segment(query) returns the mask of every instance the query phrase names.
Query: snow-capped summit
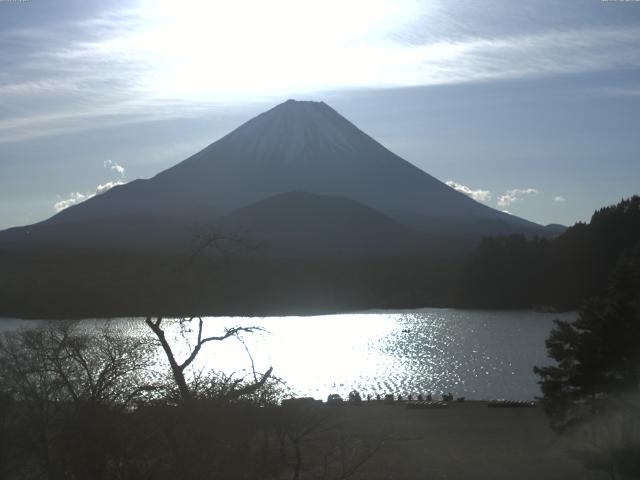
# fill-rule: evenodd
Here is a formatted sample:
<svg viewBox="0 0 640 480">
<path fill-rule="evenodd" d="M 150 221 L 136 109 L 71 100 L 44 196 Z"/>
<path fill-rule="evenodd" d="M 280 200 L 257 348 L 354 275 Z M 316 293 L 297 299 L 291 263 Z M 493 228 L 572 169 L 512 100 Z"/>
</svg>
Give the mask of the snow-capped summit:
<svg viewBox="0 0 640 480">
<path fill-rule="evenodd" d="M 323 102 L 290 100 L 283 103 L 251 120 L 222 139 L 221 144 L 232 143 L 243 148 L 243 158 L 248 161 L 259 161 L 263 159 L 285 164 L 297 161 L 305 161 L 315 151 L 320 150 L 337 154 L 357 155 L 358 148 L 362 146 L 364 134 Z"/>
</svg>

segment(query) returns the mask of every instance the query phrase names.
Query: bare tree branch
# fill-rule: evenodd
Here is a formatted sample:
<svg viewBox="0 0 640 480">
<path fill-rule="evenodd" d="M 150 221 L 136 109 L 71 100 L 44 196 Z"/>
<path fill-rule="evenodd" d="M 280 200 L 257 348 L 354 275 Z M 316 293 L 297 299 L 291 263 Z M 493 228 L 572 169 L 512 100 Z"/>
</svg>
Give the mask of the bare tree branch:
<svg viewBox="0 0 640 480">
<path fill-rule="evenodd" d="M 197 342 L 191 353 L 183 363 L 179 366 L 182 371 L 193 362 L 197 356 L 203 345 L 209 342 L 216 341 L 222 341 L 232 337 L 237 337 L 240 332 L 251 333 L 263 330 L 261 327 L 235 327 L 228 329 L 226 329 L 224 335 L 220 336 L 212 336 L 202 339 L 203 320 L 199 316 L 198 335 Z"/>
<path fill-rule="evenodd" d="M 203 330 L 204 322 L 202 317 L 198 317 L 197 338 L 196 343 L 187 357 L 182 363 L 178 363 L 171 347 L 161 326 L 162 317 L 158 317 L 155 321 L 151 317 L 147 317 L 145 322 L 151 329 L 158 339 L 164 351 L 170 366 L 173 377 L 180 393 L 181 398 L 185 401 L 193 399 L 193 393 L 187 383 L 184 373 L 185 369 L 193 363 L 203 346 L 207 343 L 215 341 L 221 341 L 233 337 L 239 338 L 239 333 L 252 333 L 256 331 L 263 331 L 261 327 L 254 326 L 248 327 L 236 327 L 225 329 L 224 334 L 220 336 L 211 336 L 203 338 Z M 261 388 L 271 375 L 272 369 L 271 367 L 258 381 L 254 368 L 254 383 L 248 385 L 236 390 L 235 387 L 242 381 L 240 380 L 232 386 L 231 391 L 224 397 L 228 399 L 236 399 L 241 396 L 252 393 Z M 192 321 L 193 317 L 187 321 Z"/>
<path fill-rule="evenodd" d="M 145 321 L 154 333 L 160 342 L 161 345 L 169 362 L 174 379 L 179 390 L 181 398 L 186 401 L 191 400 L 192 396 L 191 392 L 184 377 L 183 370 L 177 362 L 174 354 L 166 338 L 165 333 L 160 327 L 162 318 L 158 316 L 156 321 L 152 321 L 152 317 L 147 317 Z"/>
<path fill-rule="evenodd" d="M 271 375 L 274 367 L 270 367 L 262 376 L 259 381 L 253 383 L 236 390 L 233 390 L 226 395 L 226 399 L 230 400 L 232 399 L 236 399 L 244 395 L 249 395 L 253 393 L 259 389 L 264 385 Z"/>
<path fill-rule="evenodd" d="M 250 351 L 247 346 L 246 343 L 242 337 L 238 336 L 238 339 L 242 344 L 250 360 L 252 373 L 254 381 L 254 382 L 258 381 L 257 378 L 257 374 L 255 368 L 255 363 L 253 357 L 250 352 Z"/>
<path fill-rule="evenodd" d="M 206 228 L 201 231 L 196 233 L 195 238 L 199 244 L 192 252 L 183 266 L 185 270 L 189 268 L 197 256 L 209 249 L 213 247 L 214 250 L 222 255 L 226 259 L 230 254 L 235 253 L 223 247 L 225 242 L 237 245 L 247 250 L 254 250 L 258 248 L 258 244 L 252 243 L 243 236 L 238 234 L 217 232 Z"/>
</svg>

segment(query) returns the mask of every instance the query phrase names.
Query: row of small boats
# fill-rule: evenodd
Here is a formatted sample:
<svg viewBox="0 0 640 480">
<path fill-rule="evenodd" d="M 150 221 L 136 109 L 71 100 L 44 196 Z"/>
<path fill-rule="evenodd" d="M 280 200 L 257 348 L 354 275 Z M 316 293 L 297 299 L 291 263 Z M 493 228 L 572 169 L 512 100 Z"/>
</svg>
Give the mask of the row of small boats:
<svg viewBox="0 0 640 480">
<path fill-rule="evenodd" d="M 492 400 L 487 403 L 489 408 L 533 408 L 537 406 L 536 402 L 530 401 L 521 401 L 505 400 L 499 399 L 501 400 Z M 447 408 L 449 404 L 444 401 L 413 401 L 409 402 L 406 402 L 406 408 L 411 409 L 432 409 Z"/>
<path fill-rule="evenodd" d="M 414 401 L 410 402 L 406 402 L 406 408 L 411 409 L 439 409 L 448 407 L 448 403 L 443 401 Z"/>
<path fill-rule="evenodd" d="M 537 406 L 536 402 L 530 401 L 519 401 L 499 399 L 497 400 L 492 400 L 488 402 L 488 407 L 493 408 L 532 408 Z"/>
</svg>

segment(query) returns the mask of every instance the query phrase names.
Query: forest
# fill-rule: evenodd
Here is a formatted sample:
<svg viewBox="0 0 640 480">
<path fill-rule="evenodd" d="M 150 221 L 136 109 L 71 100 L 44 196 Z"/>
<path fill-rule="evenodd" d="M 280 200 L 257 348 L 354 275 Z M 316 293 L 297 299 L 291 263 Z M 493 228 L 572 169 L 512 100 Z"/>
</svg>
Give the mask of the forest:
<svg viewBox="0 0 640 480">
<path fill-rule="evenodd" d="M 494 237 L 484 239 L 476 250 L 464 260 L 454 286 L 453 303 L 457 307 L 478 308 L 531 308 L 568 310 L 578 308 L 584 300 L 603 294 L 610 282 L 617 265 L 624 256 L 640 248 L 640 196 L 634 196 L 615 205 L 600 209 L 594 213 L 589 223 L 577 223 L 555 238 L 527 238 L 522 235 Z"/>
<path fill-rule="evenodd" d="M 156 315 L 173 316 L 206 315 L 257 315 L 314 314 L 371 309 L 436 307 L 565 310 L 577 309 L 584 300 L 603 293 L 620 258 L 640 245 L 640 197 L 635 196 L 594 212 L 590 223 L 578 223 L 553 239 L 515 235 L 484 238 L 476 249 L 464 257 L 431 256 L 384 258 L 265 258 L 227 253 L 213 249 L 201 251 L 195 259 L 190 251 L 180 255 L 92 253 L 76 254 L 44 251 L 38 254 L 0 252 L 0 316 L 26 318 L 78 318 Z"/>
</svg>

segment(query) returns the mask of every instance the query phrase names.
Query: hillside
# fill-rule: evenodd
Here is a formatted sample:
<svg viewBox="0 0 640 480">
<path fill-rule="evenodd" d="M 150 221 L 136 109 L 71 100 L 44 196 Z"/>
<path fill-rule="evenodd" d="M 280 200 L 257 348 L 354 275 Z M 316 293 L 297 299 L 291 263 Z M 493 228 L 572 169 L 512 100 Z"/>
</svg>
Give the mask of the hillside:
<svg viewBox="0 0 640 480">
<path fill-rule="evenodd" d="M 414 230 L 419 230 L 432 237 L 457 237 L 461 250 L 469 250 L 482 236 L 515 233 L 546 235 L 550 233 L 545 227 L 487 207 L 456 191 L 389 151 L 323 102 L 301 102 L 290 100 L 256 117 L 189 158 L 147 180 L 141 179 L 122 185 L 68 208 L 39 224 L 16 228 L 0 233 L 0 248 L 81 248 L 87 250 L 139 251 L 141 225 L 147 225 L 144 241 L 150 250 L 182 249 L 189 240 L 183 233 L 195 225 L 209 225 L 217 218 L 275 195 L 298 191 L 353 200 Z M 400 237 L 407 230 L 399 229 L 394 236 Z M 363 234 L 362 241 L 374 239 Z M 126 238 L 131 238 L 131 246 L 127 248 Z M 96 233 L 91 235 L 82 233 L 89 230 Z"/>
<path fill-rule="evenodd" d="M 616 204 L 596 211 L 588 224 L 579 223 L 571 227 L 555 239 L 528 239 L 521 235 L 492 237 L 483 240 L 478 249 L 468 256 L 463 264 L 458 283 L 458 289 L 455 302 L 462 306 L 488 308 L 524 308 L 553 306 L 561 308 L 577 308 L 583 300 L 602 294 L 609 283 L 617 264 L 635 249 L 640 249 L 640 196 L 635 196 Z"/>
</svg>

